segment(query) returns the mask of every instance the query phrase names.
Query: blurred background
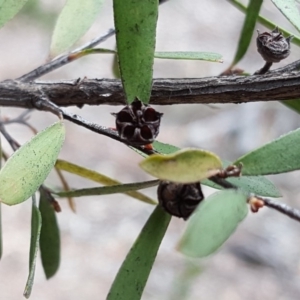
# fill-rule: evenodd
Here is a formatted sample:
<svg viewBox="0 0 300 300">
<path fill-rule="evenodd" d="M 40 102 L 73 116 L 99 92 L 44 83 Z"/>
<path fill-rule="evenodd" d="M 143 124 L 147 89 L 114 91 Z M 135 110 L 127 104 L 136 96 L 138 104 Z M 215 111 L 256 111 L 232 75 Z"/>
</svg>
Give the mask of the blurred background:
<svg viewBox="0 0 300 300">
<path fill-rule="evenodd" d="M 215 255 L 203 260 L 188 259 L 176 251 L 176 245 L 186 225 L 184 221 L 173 218 L 163 242 L 143 296 L 145 300 L 204 300 L 276 299 L 280 300 L 299 299 L 300 291 L 300 224 L 266 207 L 257 214 L 250 214 L 235 233 Z M 57 299 L 105 299 L 111 284 L 124 258 L 154 207 L 123 195 L 76 198 L 76 215 L 72 212 L 64 199 L 59 200 L 63 211 L 57 215 L 61 231 L 61 264 L 58 273 L 47 282 L 40 261 L 38 261 L 31 299 Z M 158 141 L 182 147 L 200 147 L 215 152 L 224 159 L 233 160 L 245 153 L 283 134 L 300 126 L 299 115 L 277 102 L 233 105 L 188 105 L 155 107 L 164 114 Z M 243 14 L 225 0 L 171 0 L 160 6 L 157 34 L 157 51 L 197 51 L 216 52 L 223 55 L 224 64 L 195 61 L 155 60 L 154 78 L 217 76 L 227 68 L 234 57 L 244 18 Z M 47 61 L 52 31 L 57 17 L 65 2 L 60 0 L 30 0 L 25 8 L 0 30 L 0 80 L 17 78 Z M 66 121 L 67 137 L 60 158 L 90 168 L 124 182 L 131 182 L 152 179 L 137 166 L 142 157 L 125 146 L 108 138 L 91 132 Z M 0 265 L 0 299 L 21 299 L 28 273 L 31 201 L 12 207 L 2 206 L 4 252 Z M 81 78 L 112 78 L 113 55 L 93 55 L 76 61 L 42 78 L 42 80 L 57 80 Z M 300 207 L 299 171 L 275 176 L 270 178 L 279 188 L 283 196 L 282 201 L 294 207 Z M 68 111 L 76 112 L 88 120 L 107 126 L 114 126 L 114 119 L 109 113 L 119 111 L 120 107 L 107 106 L 91 107 L 85 106 L 81 109 L 69 107 Z M 78 46 L 106 32 L 113 27 L 112 0 L 105 0 L 103 9 L 94 25 L 77 44 Z M 257 51 L 254 38 L 250 49 L 238 66 L 251 74 L 262 67 L 264 63 Z M 277 24 L 295 33 L 294 29 L 269 1 L 264 1 L 261 13 Z M 29 122 L 39 130 L 54 122 L 57 118 L 48 113 L 33 112 Z M 27 141 L 33 135 L 28 129 L 17 125 L 8 125 L 7 130 L 20 143 Z M 92 187 L 96 184 L 66 173 L 70 186 L 74 188 Z M 292 53 L 289 58 L 273 67 L 280 67 L 299 58 L 299 49 L 292 44 Z M 2 108 L 2 117 L 14 118 L 23 111 L 15 108 Z M 59 187 L 60 183 L 54 171 L 46 181 L 50 187 Z M 114 37 L 103 43 L 101 47 L 115 49 Z M 156 199 L 156 189 L 142 191 Z M 4 140 L 4 151 L 11 153 L 11 149 Z M 206 196 L 213 192 L 210 188 L 203 187 Z M 263 25 L 257 24 L 257 29 L 264 30 Z"/>
</svg>

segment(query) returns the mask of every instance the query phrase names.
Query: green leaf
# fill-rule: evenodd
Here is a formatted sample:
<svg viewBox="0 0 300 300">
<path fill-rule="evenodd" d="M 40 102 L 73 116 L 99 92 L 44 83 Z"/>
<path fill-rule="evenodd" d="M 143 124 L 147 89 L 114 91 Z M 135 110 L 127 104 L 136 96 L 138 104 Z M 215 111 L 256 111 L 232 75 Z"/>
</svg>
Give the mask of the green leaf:
<svg viewBox="0 0 300 300">
<path fill-rule="evenodd" d="M 105 195 L 119 193 L 124 193 L 130 191 L 147 188 L 150 187 L 155 186 L 159 184 L 159 180 L 154 180 L 150 181 L 141 182 L 133 183 L 116 185 L 101 187 L 90 188 L 74 190 L 61 192 L 54 192 L 57 196 L 62 197 L 79 197 L 86 196 Z"/>
<path fill-rule="evenodd" d="M 66 161 L 61 160 L 57 160 L 56 164 L 55 166 L 61 170 L 67 171 L 68 172 L 99 183 L 109 186 L 121 184 L 120 182 L 109 177 L 92 170 L 87 169 L 85 168 Z M 139 192 L 133 191 L 129 191 L 124 193 L 129 196 L 144 202 L 151 204 L 157 204 L 157 202 L 143 194 Z"/>
<path fill-rule="evenodd" d="M 57 122 L 39 133 L 17 150 L 8 160 L 4 166 L 0 171 L 0 202 L 10 205 L 18 204 L 28 199 L 39 187 L 47 177 L 54 165 L 64 141 L 65 133 L 63 122 Z"/>
<path fill-rule="evenodd" d="M 157 254 L 159 247 L 164 236 L 171 218 L 171 216 L 162 210 L 161 206 L 157 206 L 151 215 L 134 244 L 127 255 L 113 283 L 106 299 L 109 300 L 137 300 L 141 299 L 142 294 L 151 270 Z"/>
<path fill-rule="evenodd" d="M 81 50 L 77 52 L 72 52 L 68 57 L 69 61 L 74 61 L 72 60 L 78 59 L 85 56 L 93 54 L 116 54 L 116 51 L 114 50 L 103 48 L 89 48 L 87 49 Z"/>
<path fill-rule="evenodd" d="M 252 176 L 261 175 L 275 174 L 287 172 L 300 169 L 300 128 L 287 134 L 282 136 L 275 140 L 251 152 L 246 154 L 237 160 L 234 164 L 243 163 L 243 174 Z"/>
<path fill-rule="evenodd" d="M 246 52 L 250 44 L 253 33 L 255 28 L 256 22 L 263 0 L 251 0 L 248 6 L 247 10 L 246 15 L 240 37 L 236 54 L 231 66 L 232 67 L 236 64 L 242 59 Z"/>
<path fill-rule="evenodd" d="M 246 194 L 233 190 L 225 190 L 216 193 L 210 196 L 200 204 L 189 220 L 187 227 L 179 243 L 178 249 L 184 254 L 193 257 L 198 257 L 198 258 L 207 256 L 219 249 L 226 240 L 230 237 L 237 227 L 240 222 L 246 217 L 248 211 Z"/>
<path fill-rule="evenodd" d="M 249 177 L 251 176 L 243 176 L 238 178 L 234 178 L 236 177 L 225 179 L 228 181 L 247 192 L 254 193 L 258 195 L 272 197 L 281 197 L 281 194 L 273 183 L 267 179 L 261 176 Z M 159 152 L 165 154 L 171 154 L 181 149 L 172 145 L 166 144 L 156 141 L 152 144 L 154 149 Z M 209 186 L 213 188 L 220 189 L 224 189 L 213 182 L 206 179 L 202 181 L 201 180 L 201 184 Z M 233 164 L 229 162 L 222 159 L 223 167 L 226 167 Z"/>
<path fill-rule="evenodd" d="M 282 197 L 282 196 L 276 186 L 266 178 L 262 176 L 243 176 L 239 177 L 232 177 L 226 178 L 226 180 L 244 191 L 248 193 L 253 193 L 257 195 L 272 197 Z M 213 182 L 208 179 L 205 180 L 200 183 L 209 186 L 213 188 L 223 190 L 223 187 L 220 186 Z M 225 169 L 227 167 L 233 164 L 229 161 L 223 160 L 222 162 Z M 243 168 L 242 173 L 243 175 Z"/>
<path fill-rule="evenodd" d="M 187 183 L 196 182 L 217 174 L 222 167 L 222 162 L 216 155 L 208 151 L 196 149 L 184 149 L 172 154 L 163 155 L 157 154 L 152 155 L 145 159 L 139 164 L 142 169 L 153 176 L 163 180 L 167 180 L 175 182 Z"/>
<path fill-rule="evenodd" d="M 0 2 L 0 27 L 1 27 L 5 24 L 17 14 L 22 8 L 26 3 L 29 0 L 3 0 L 1 1 Z"/>
<path fill-rule="evenodd" d="M 161 143 L 163 142 L 154 141 L 152 144 L 153 150 L 161 154 L 172 154 L 182 149 L 178 147 L 169 144 Z M 141 151 L 131 146 L 128 147 L 140 155 L 145 158 L 149 156 L 148 155 Z"/>
<path fill-rule="evenodd" d="M 154 54 L 154 58 L 165 59 L 169 59 L 190 60 L 201 60 L 214 62 L 218 62 L 222 63 L 223 62 L 222 57 L 220 54 L 208 52 L 155 52 Z M 73 54 L 72 54 L 71 58 L 72 60 L 75 56 L 77 59 L 84 56 L 92 54 L 117 54 L 117 51 L 111 49 L 101 48 L 94 48 L 90 49 L 85 49 L 80 51 Z"/>
<path fill-rule="evenodd" d="M 277 198 L 282 196 L 275 185 L 263 176 L 243 176 L 239 177 L 235 177 L 227 178 L 226 180 L 244 191 L 249 193 L 253 193 L 257 195 L 268 197 L 273 197 Z M 207 179 L 207 180 L 202 181 L 201 184 L 209 186 L 216 189 L 223 189 L 223 187 L 222 187 Z M 243 173 L 243 168 L 242 171 Z"/>
<path fill-rule="evenodd" d="M 223 62 L 222 57 L 220 54 L 208 52 L 155 52 L 155 58 L 168 59 L 172 59 L 191 60 L 201 60 L 214 62 L 218 62 L 222 63 Z"/>
<path fill-rule="evenodd" d="M 67 0 L 65 5 L 57 20 L 53 34 L 50 48 L 51 56 L 55 56 L 69 49 L 80 37 L 86 33 L 86 32 L 94 22 L 100 11 L 104 0 L 87 0 L 83 1 L 77 0 Z"/>
<path fill-rule="evenodd" d="M 272 0 L 273 3 L 281 12 L 294 26 L 299 32 L 300 30 L 300 17 L 298 5 L 300 3 L 298 3 L 294 0 Z"/>
<path fill-rule="evenodd" d="M 112 66 L 112 70 L 114 78 L 117 79 L 121 79 L 121 77 L 118 61 L 118 57 L 117 52 L 116 52 L 113 58 Z"/>
<path fill-rule="evenodd" d="M 23 295 L 27 298 L 29 298 L 31 293 L 34 279 L 35 270 L 37 254 L 39 245 L 39 241 L 41 229 L 42 221 L 40 213 L 38 208 L 36 205 L 35 195 L 33 193 L 32 200 L 32 206 L 31 227 L 31 237 L 30 246 L 29 267 L 29 273 L 27 281 Z"/>
<path fill-rule="evenodd" d="M 39 244 L 40 246 L 41 258 L 44 271 L 47 279 L 51 278 L 57 271 L 59 267 L 60 261 L 60 234 L 59 229 L 56 218 L 56 214 L 48 199 L 43 189 L 40 189 L 40 197 L 39 208 L 41 215 L 42 220 L 42 224 Z"/>
<path fill-rule="evenodd" d="M 171 154 L 176 152 L 182 149 L 178 147 L 168 144 L 163 143 L 158 141 L 154 141 L 152 145 L 154 149 L 155 150 L 160 153 L 165 154 Z"/>
<path fill-rule="evenodd" d="M 298 113 L 300 113 L 300 99 L 297 99 L 293 100 L 289 100 L 281 101 L 282 104 L 288 107 Z"/>
<path fill-rule="evenodd" d="M 150 98 L 151 93 L 154 55 L 156 32 L 156 26 L 158 14 L 158 0 L 139 1 L 133 0 L 113 0 L 114 18 L 116 31 L 117 47 L 120 70 L 123 86 L 127 101 L 130 105 L 136 97 L 144 103 L 148 103 Z"/>
<path fill-rule="evenodd" d="M 260 15 L 259 15 L 257 19 L 258 22 L 263 25 L 267 28 L 271 30 L 272 30 L 277 26 L 280 32 L 281 32 L 286 36 L 294 35 L 294 37 L 291 42 L 296 45 L 300 46 L 300 37 L 295 35 L 287 30 L 281 27 Z M 236 0 L 227 0 L 236 7 L 243 12 L 245 12 L 247 11 L 247 7 L 245 6 L 240 2 Z"/>
</svg>

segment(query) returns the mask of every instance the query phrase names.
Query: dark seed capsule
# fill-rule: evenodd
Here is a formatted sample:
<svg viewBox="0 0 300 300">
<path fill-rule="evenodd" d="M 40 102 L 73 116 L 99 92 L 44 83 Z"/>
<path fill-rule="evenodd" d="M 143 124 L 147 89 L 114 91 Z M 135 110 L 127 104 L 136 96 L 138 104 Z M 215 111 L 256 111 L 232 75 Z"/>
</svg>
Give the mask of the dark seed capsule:
<svg viewBox="0 0 300 300">
<path fill-rule="evenodd" d="M 124 108 L 118 113 L 112 113 L 116 118 L 116 127 L 119 134 L 121 138 L 134 145 L 146 145 L 152 143 L 155 139 L 159 133 L 160 121 L 163 114 L 158 112 L 149 105 L 144 105 L 140 100 L 136 99 L 129 105 Z"/>
<path fill-rule="evenodd" d="M 293 36 L 286 38 L 279 31 L 277 26 L 273 31 L 261 33 L 258 30 L 257 43 L 257 47 L 258 51 L 266 62 L 274 63 L 275 62 L 279 62 L 289 56 L 290 52 L 290 42 Z"/>
<path fill-rule="evenodd" d="M 165 181 L 161 181 L 158 187 L 158 196 L 159 204 L 169 213 L 174 216 L 176 216 L 185 220 L 191 215 L 198 205 L 204 198 L 201 188 L 200 183 L 186 184 L 182 184 Z"/>
</svg>

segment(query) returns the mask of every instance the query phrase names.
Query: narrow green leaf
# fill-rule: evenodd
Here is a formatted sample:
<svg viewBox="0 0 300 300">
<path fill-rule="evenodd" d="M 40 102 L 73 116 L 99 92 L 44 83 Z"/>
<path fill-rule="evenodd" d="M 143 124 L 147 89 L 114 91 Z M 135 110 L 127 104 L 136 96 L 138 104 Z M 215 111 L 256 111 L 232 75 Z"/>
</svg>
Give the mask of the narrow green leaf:
<svg viewBox="0 0 300 300">
<path fill-rule="evenodd" d="M 262 176 L 242 176 L 240 177 L 235 177 L 227 178 L 226 180 L 244 191 L 249 193 L 253 193 L 257 195 L 268 197 L 272 197 L 277 198 L 282 196 L 276 186 L 266 178 Z M 202 181 L 201 184 L 209 186 L 216 189 L 223 189 L 223 187 L 222 187 L 207 179 L 207 180 Z"/>
<path fill-rule="evenodd" d="M 148 103 L 151 94 L 153 66 L 156 32 L 156 26 L 158 14 L 158 0 L 139 1 L 133 0 L 113 0 L 114 16 L 116 32 L 117 46 L 118 56 L 121 76 L 125 94 L 128 103 L 133 102 L 136 97 L 144 103 Z"/>
<path fill-rule="evenodd" d="M 100 11 L 104 0 L 87 0 L 83 1 L 77 0 L 67 0 L 65 5 L 57 20 L 53 34 L 50 48 L 51 56 L 55 56 L 69 49 L 90 27 L 94 22 Z"/>
<path fill-rule="evenodd" d="M 155 150 L 160 153 L 163 154 L 171 154 L 176 152 L 182 149 L 178 147 L 173 145 L 163 143 L 158 141 L 154 141 L 154 143 L 152 145 L 154 149 Z"/>
<path fill-rule="evenodd" d="M 139 164 L 142 169 L 153 176 L 163 180 L 169 180 L 175 182 L 187 183 L 196 182 L 217 174 L 222 167 L 222 162 L 216 155 L 208 151 L 196 149 L 184 149 L 172 154 L 163 155 L 157 154 L 152 155 L 145 159 Z"/>
<path fill-rule="evenodd" d="M 255 27 L 256 22 L 263 0 L 250 0 L 247 10 L 246 15 L 240 37 L 236 54 L 231 66 L 232 67 L 236 64 L 242 59 L 246 52 L 250 44 L 251 40 Z"/>
<path fill-rule="evenodd" d="M 275 174 L 287 172 L 300 169 L 300 128 L 287 134 L 282 136 L 275 140 L 253 151 L 246 154 L 237 160 L 235 164 L 239 163 L 243 163 L 243 174 L 252 176 L 261 175 Z"/>
<path fill-rule="evenodd" d="M 198 258 L 207 256 L 219 249 L 226 240 L 230 237 L 237 227 L 240 222 L 246 217 L 248 211 L 246 194 L 232 190 L 225 190 L 216 193 L 210 196 L 199 205 L 195 212 L 191 217 L 189 221 L 186 229 L 179 243 L 178 249 L 184 254 L 193 257 L 198 257 Z"/>
<path fill-rule="evenodd" d="M 298 9 L 299 4 L 294 0 L 272 0 L 273 3 L 281 12 L 294 26 L 299 32 L 300 30 L 300 20 L 299 7 Z"/>
<path fill-rule="evenodd" d="M 223 62 L 222 57 L 221 55 L 217 53 L 207 52 L 155 52 L 154 54 L 154 58 L 165 59 L 169 59 L 190 60 L 201 60 L 205 61 L 218 62 L 222 63 Z M 101 48 L 93 48 L 91 49 L 86 49 L 75 53 L 71 55 L 71 59 L 75 58 L 77 59 L 84 56 L 92 54 L 117 54 L 117 51 L 111 49 Z"/>
<path fill-rule="evenodd" d="M 247 192 L 254 193 L 258 195 L 272 197 L 282 197 L 276 186 L 270 181 L 264 177 L 260 176 L 254 176 L 256 177 L 248 176 L 244 176 L 244 173 L 243 176 L 238 178 L 231 178 L 225 179 L 228 181 Z M 160 153 L 167 154 L 171 154 L 181 149 L 172 145 L 166 144 L 156 141 L 153 144 L 154 149 Z M 200 183 L 217 189 L 224 189 L 209 180 L 205 179 Z M 222 163 L 224 167 L 231 165 L 233 164 L 229 162 L 224 160 L 223 159 Z"/>
<path fill-rule="evenodd" d="M 99 183 L 103 184 L 107 186 L 117 185 L 121 184 L 120 182 L 109 177 L 92 170 L 87 169 L 85 168 L 66 161 L 61 160 L 57 160 L 56 164 L 55 166 L 61 170 L 67 171 L 68 172 Z M 144 202 L 151 204 L 157 204 L 157 202 L 145 195 L 139 192 L 133 191 L 125 192 L 125 194 L 129 196 Z"/>
<path fill-rule="evenodd" d="M 114 50 L 103 48 L 89 48 L 77 52 L 71 53 L 68 58 L 69 60 L 70 61 L 81 58 L 82 57 L 92 54 L 116 54 L 116 51 Z"/>
<path fill-rule="evenodd" d="M 157 206 L 151 215 L 134 244 L 127 255 L 113 283 L 106 299 L 109 300 L 137 300 L 141 299 L 142 294 L 157 254 L 159 247 L 164 236 L 171 218 L 171 216 L 162 210 L 161 206 Z"/>
<path fill-rule="evenodd" d="M 159 182 L 158 180 L 154 180 L 150 181 L 141 182 L 133 183 L 116 185 L 101 187 L 90 188 L 74 190 L 61 192 L 54 192 L 57 196 L 62 197 L 79 197 L 86 196 L 105 195 L 118 193 L 122 193 L 134 190 L 142 189 L 150 187 L 156 186 L 160 183 Z"/>
<path fill-rule="evenodd" d="M 294 35 L 294 37 L 291 42 L 292 43 L 296 45 L 300 46 L 300 38 L 299 36 L 295 36 L 294 34 L 272 22 L 264 17 L 260 15 L 259 15 L 257 19 L 258 22 L 263 25 L 267 28 L 271 30 L 273 30 L 276 26 L 278 27 L 280 32 L 281 32 L 286 36 Z M 247 7 L 237 0 L 228 0 L 228 1 L 240 10 L 245 13 L 247 11 Z"/>
<path fill-rule="evenodd" d="M 1 1 L 0 2 L 0 28 L 4 25 L 18 13 L 26 3 L 29 0 L 3 0 Z"/>
<path fill-rule="evenodd" d="M 30 246 L 29 267 L 29 273 L 27 281 L 23 295 L 27 298 L 29 298 L 32 290 L 34 279 L 35 270 L 37 254 L 39 245 L 39 241 L 41 229 L 42 221 L 40 213 L 38 208 L 36 204 L 35 196 L 33 193 L 32 200 L 32 206 L 31 227 L 31 239 Z"/>
<path fill-rule="evenodd" d="M 65 133 L 63 122 L 57 122 L 40 132 L 16 151 L 8 160 L 4 166 L 0 171 L 0 202 L 10 205 L 18 204 L 28 199 L 34 193 L 47 177 L 54 165 L 64 141 Z"/>
<path fill-rule="evenodd" d="M 298 113 L 300 113 L 300 99 L 297 99 L 293 100 L 289 100 L 281 101 L 282 104 L 288 107 Z"/>
<path fill-rule="evenodd" d="M 57 271 L 59 267 L 60 261 L 60 234 L 59 229 L 56 218 L 56 214 L 53 208 L 47 198 L 42 188 L 40 190 L 40 196 L 39 209 L 41 214 L 42 222 L 39 245 L 40 245 L 41 258 L 44 271 L 47 279 L 51 278 Z"/>
<path fill-rule="evenodd" d="M 172 59 L 191 60 L 201 60 L 214 62 L 218 62 L 222 63 L 223 62 L 222 57 L 220 54 L 208 52 L 155 52 L 155 58 L 168 59 Z"/>
</svg>

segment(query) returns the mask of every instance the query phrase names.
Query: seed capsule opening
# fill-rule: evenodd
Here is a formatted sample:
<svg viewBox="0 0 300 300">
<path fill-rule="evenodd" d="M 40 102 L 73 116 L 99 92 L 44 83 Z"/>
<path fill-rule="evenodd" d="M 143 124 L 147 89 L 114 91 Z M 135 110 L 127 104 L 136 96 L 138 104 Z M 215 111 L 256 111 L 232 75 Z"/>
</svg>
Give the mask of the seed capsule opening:
<svg viewBox="0 0 300 300">
<path fill-rule="evenodd" d="M 146 105 L 136 98 L 131 104 L 126 106 L 120 112 L 112 114 L 116 117 L 116 127 L 119 134 L 121 138 L 125 140 L 129 143 L 133 145 L 144 145 L 151 144 L 155 139 L 159 133 L 160 121 L 163 114 L 158 112 L 153 108 L 149 105 Z"/>
</svg>

